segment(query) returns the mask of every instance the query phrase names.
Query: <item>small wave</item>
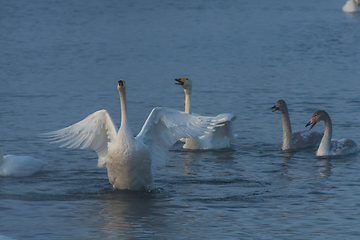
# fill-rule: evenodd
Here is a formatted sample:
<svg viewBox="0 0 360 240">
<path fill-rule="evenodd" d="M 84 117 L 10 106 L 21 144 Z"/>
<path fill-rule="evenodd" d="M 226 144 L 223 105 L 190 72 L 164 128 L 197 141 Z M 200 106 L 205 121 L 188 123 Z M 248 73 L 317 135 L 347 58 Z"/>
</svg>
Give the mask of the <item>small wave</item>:
<svg viewBox="0 0 360 240">
<path fill-rule="evenodd" d="M 241 195 L 228 196 L 224 197 L 216 198 L 187 198 L 186 201 L 194 202 L 192 201 L 201 202 L 249 202 L 254 203 L 263 202 L 269 199 L 280 199 L 297 198 L 301 198 L 304 196 L 300 195 L 266 195 L 267 193 L 266 191 L 265 194 L 257 193 Z"/>
<path fill-rule="evenodd" d="M 251 187 L 262 187 L 267 186 L 272 184 L 269 182 L 265 182 L 250 180 L 235 178 L 233 179 L 210 179 L 206 180 L 202 179 L 180 179 L 177 181 L 166 181 L 167 183 L 176 185 L 191 184 L 198 184 L 217 185 L 221 185 L 230 184 L 241 183 L 246 185 L 247 186 L 251 185 Z"/>
<path fill-rule="evenodd" d="M 5 236 L 0 235 L 0 240 L 15 240 L 15 239 Z"/>
</svg>

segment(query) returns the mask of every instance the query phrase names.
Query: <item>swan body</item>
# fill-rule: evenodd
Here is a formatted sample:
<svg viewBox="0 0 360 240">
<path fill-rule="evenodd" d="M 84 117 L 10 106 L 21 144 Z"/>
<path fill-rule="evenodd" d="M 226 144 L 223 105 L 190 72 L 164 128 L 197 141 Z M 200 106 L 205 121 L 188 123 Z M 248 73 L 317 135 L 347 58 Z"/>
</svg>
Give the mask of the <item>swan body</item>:
<svg viewBox="0 0 360 240">
<path fill-rule="evenodd" d="M 285 100 L 278 100 L 276 104 L 272 108 L 274 112 L 278 110 L 280 111 L 282 117 L 283 129 L 283 138 L 282 145 L 281 149 L 284 151 L 317 146 L 320 142 L 323 134 L 316 132 L 302 131 L 292 132 L 291 126 L 290 119 L 287 106 Z"/>
<path fill-rule="evenodd" d="M 47 163 L 29 156 L 24 156 L 6 155 L 4 156 L 0 149 L 0 176 L 21 177 L 25 177 L 30 176 L 37 172 L 41 170 L 41 168 L 47 164 Z"/>
<path fill-rule="evenodd" d="M 325 121 L 325 132 L 318 149 L 316 153 L 317 156 L 341 155 L 345 155 L 357 152 L 357 144 L 353 140 L 346 138 L 338 140 L 332 139 L 332 124 L 331 119 L 327 112 L 323 110 L 316 110 L 310 120 L 306 125 L 306 127 L 310 125 L 312 126 L 309 129 L 309 130 L 313 128 L 317 122 L 321 121 Z"/>
<path fill-rule="evenodd" d="M 186 139 L 182 139 L 185 143 L 183 146 L 184 149 L 214 149 L 229 148 L 233 142 L 237 141 L 236 140 L 232 130 L 232 123 L 236 118 L 233 114 L 225 113 L 210 118 L 222 125 L 222 127 L 215 128 L 213 132 L 209 132 L 201 136 L 195 137 L 191 137 Z M 187 78 L 182 78 L 180 79 L 174 79 L 178 82 L 175 84 L 183 86 L 184 91 L 185 95 L 184 100 L 184 109 L 185 113 L 191 114 L 196 116 L 196 114 L 192 114 L 191 109 L 192 81 Z"/>
<path fill-rule="evenodd" d="M 357 10 L 356 4 L 359 5 L 359 0 L 348 0 L 344 6 L 343 7 L 343 11 L 346 12 L 356 12 Z"/>
<path fill-rule="evenodd" d="M 123 189 L 136 190 L 147 189 L 153 181 L 153 173 L 156 167 L 164 165 L 166 154 L 169 148 L 181 138 L 201 135 L 212 130 L 219 124 L 215 121 L 208 118 L 194 116 L 173 109 L 157 107 L 152 110 L 140 132 L 135 138 L 127 119 L 126 90 L 124 80 L 119 80 L 118 86 L 121 108 L 121 125 L 118 131 L 110 116 L 106 110 L 100 110 L 90 115 L 83 120 L 66 128 L 45 134 L 44 136 L 55 142 L 62 143 L 60 147 L 81 148 L 91 148 L 96 151 L 98 158 L 98 166 L 102 167 L 106 166 L 109 180 L 115 189 Z"/>
</svg>

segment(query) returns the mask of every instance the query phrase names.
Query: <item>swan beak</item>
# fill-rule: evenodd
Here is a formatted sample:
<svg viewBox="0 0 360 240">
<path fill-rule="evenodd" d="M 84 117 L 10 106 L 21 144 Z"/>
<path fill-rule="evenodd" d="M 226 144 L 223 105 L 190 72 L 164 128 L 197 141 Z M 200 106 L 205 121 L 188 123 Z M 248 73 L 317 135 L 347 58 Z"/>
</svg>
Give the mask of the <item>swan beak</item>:
<svg viewBox="0 0 360 240">
<path fill-rule="evenodd" d="M 316 122 L 311 118 L 309 122 L 307 123 L 305 127 L 309 127 L 307 126 L 311 125 L 309 129 L 310 130 L 314 127 L 317 122 Z"/>
<path fill-rule="evenodd" d="M 122 87 L 124 85 L 125 81 L 121 80 L 119 80 L 118 83 L 119 86 Z"/>
<path fill-rule="evenodd" d="M 181 79 L 176 79 L 174 80 L 178 82 L 174 84 L 178 85 L 184 85 L 184 83 L 187 82 L 185 81 L 189 79 L 185 78 L 179 78 Z"/>
<path fill-rule="evenodd" d="M 358 6 L 359 6 L 359 0 L 355 0 Z"/>
<path fill-rule="evenodd" d="M 279 106 L 276 104 L 270 109 L 274 109 L 271 111 L 274 112 L 278 110 L 279 110 Z"/>
</svg>

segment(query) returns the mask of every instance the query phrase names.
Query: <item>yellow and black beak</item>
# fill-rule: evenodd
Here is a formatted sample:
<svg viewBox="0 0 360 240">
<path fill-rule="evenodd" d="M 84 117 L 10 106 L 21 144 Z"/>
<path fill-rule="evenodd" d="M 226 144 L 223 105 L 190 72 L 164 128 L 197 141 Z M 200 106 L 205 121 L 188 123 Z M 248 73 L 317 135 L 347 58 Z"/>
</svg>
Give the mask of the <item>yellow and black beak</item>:
<svg viewBox="0 0 360 240">
<path fill-rule="evenodd" d="M 182 78 L 178 79 L 175 79 L 175 81 L 178 81 L 174 84 L 180 85 L 184 85 L 184 83 L 189 79 L 187 78 Z"/>
<path fill-rule="evenodd" d="M 359 0 L 355 0 L 358 6 L 360 6 L 359 4 Z"/>
</svg>

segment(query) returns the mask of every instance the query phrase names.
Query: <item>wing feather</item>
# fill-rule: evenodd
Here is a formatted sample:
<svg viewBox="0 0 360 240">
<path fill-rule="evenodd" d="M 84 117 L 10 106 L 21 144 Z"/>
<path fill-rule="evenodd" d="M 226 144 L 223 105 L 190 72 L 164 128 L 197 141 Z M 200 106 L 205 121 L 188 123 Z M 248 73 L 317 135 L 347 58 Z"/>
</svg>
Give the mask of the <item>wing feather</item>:
<svg viewBox="0 0 360 240">
<path fill-rule="evenodd" d="M 231 142 L 235 142 L 236 140 L 236 139 L 233 133 L 232 126 L 233 121 L 236 119 L 236 116 L 232 114 L 226 113 L 222 114 L 220 114 L 213 118 L 213 121 L 216 121 L 218 125 L 224 125 L 221 127 L 219 127 L 215 129 L 215 131 L 214 135 L 218 134 L 216 133 L 218 132 L 220 133 L 221 131 L 221 135 L 226 136 Z"/>
<path fill-rule="evenodd" d="M 154 167 L 163 165 L 165 161 L 166 153 L 170 147 L 176 143 L 180 138 L 188 138 L 194 136 L 200 136 L 208 132 L 213 132 L 215 127 L 222 126 L 221 124 L 208 117 L 197 116 L 173 109 L 158 107 L 152 110 L 136 139 L 149 146 L 152 160 Z"/>
<path fill-rule="evenodd" d="M 82 149 L 90 147 L 97 153 L 98 157 L 98 166 L 101 167 L 105 166 L 107 158 L 108 143 L 116 140 L 117 132 L 118 131 L 113 121 L 110 116 L 106 110 L 100 110 L 88 116 L 83 120 L 68 127 L 55 131 L 47 133 L 40 135 L 46 138 L 50 141 L 54 143 L 61 143 L 60 147 L 75 148 L 80 148 Z"/>
</svg>

